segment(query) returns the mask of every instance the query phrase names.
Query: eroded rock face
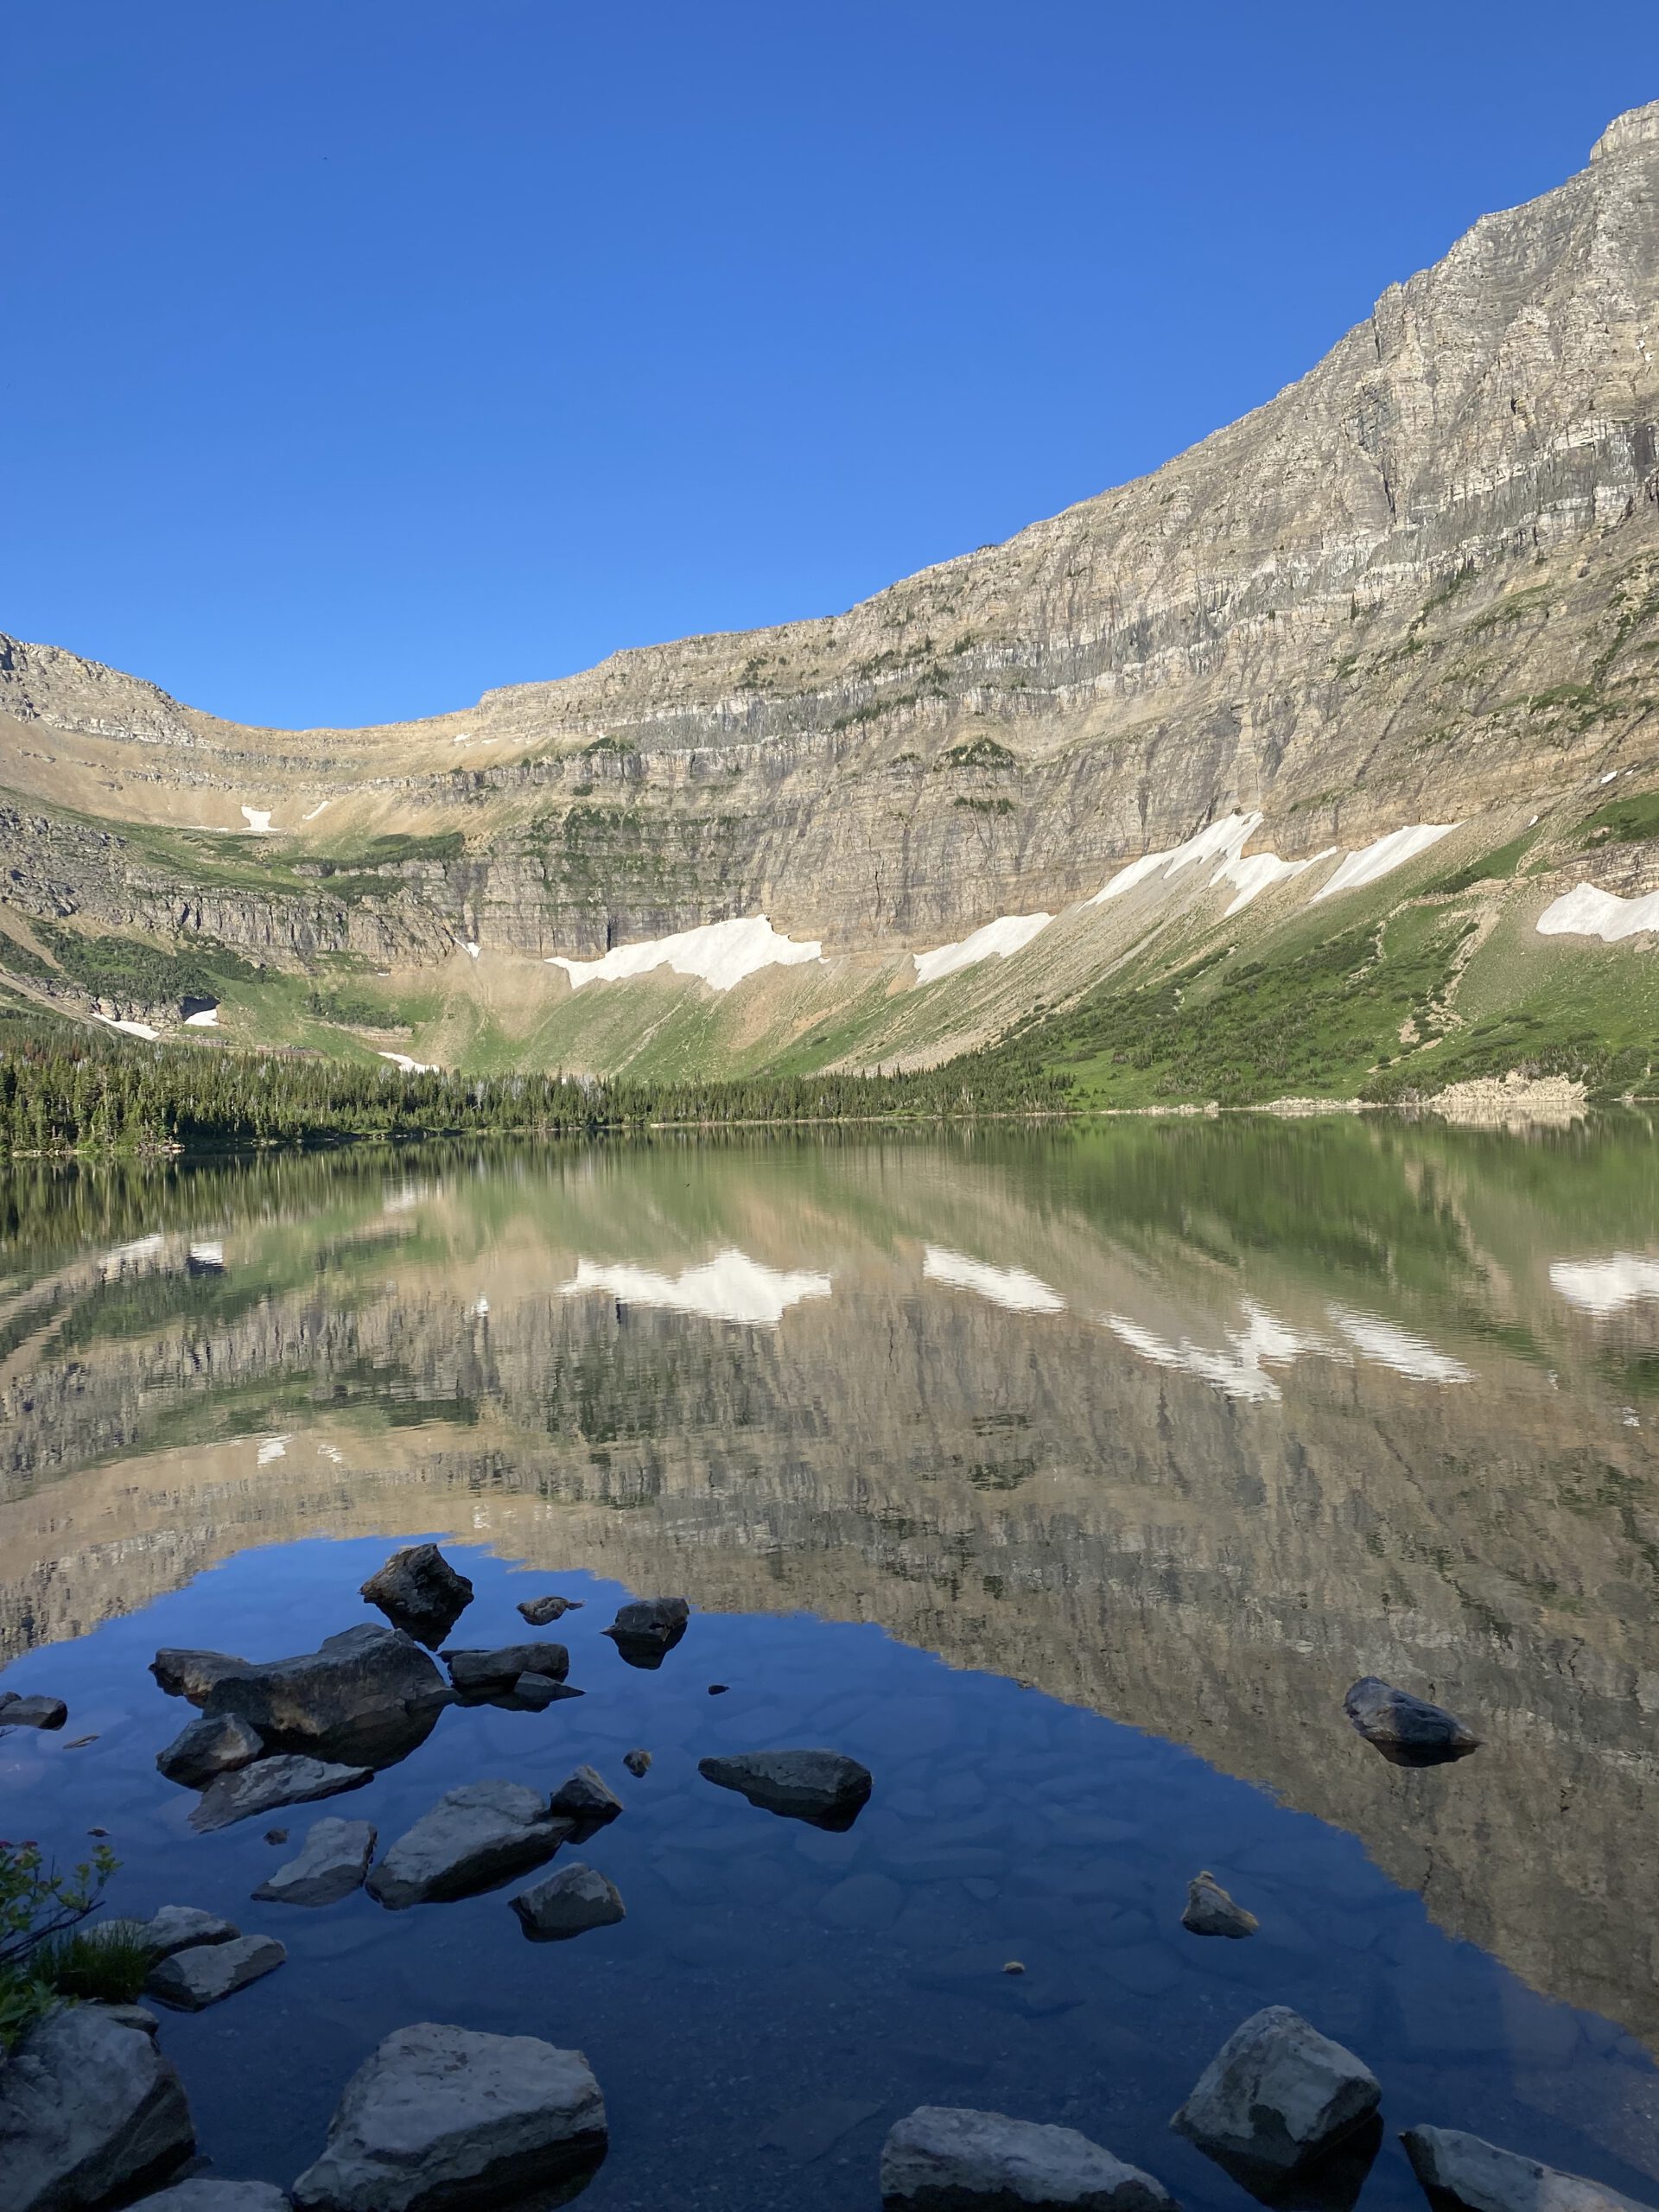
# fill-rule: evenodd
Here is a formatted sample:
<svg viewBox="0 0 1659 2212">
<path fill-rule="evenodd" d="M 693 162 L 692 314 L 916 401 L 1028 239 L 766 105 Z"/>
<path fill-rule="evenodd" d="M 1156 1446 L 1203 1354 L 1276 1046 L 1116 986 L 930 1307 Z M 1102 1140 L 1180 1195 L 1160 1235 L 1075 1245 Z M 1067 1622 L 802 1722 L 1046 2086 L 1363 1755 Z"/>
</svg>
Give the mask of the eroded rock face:
<svg viewBox="0 0 1659 2212">
<path fill-rule="evenodd" d="M 1254 2175 L 1288 2176 L 1316 2163 L 1373 2120 L 1381 2098 L 1380 2084 L 1360 2061 L 1288 2007 L 1270 2005 L 1250 2017 L 1234 2031 L 1170 2124 L 1220 2163 Z"/>
<path fill-rule="evenodd" d="M 1344 1695 L 1344 1709 L 1355 1730 L 1394 1764 L 1423 1766 L 1458 1761 L 1479 1748 L 1480 1740 L 1460 1720 L 1445 1710 L 1371 1675 L 1357 1681 Z"/>
<path fill-rule="evenodd" d="M 376 1829 L 369 1823 L 328 1817 L 312 1825 L 297 1855 L 280 1866 L 252 1893 L 255 1899 L 313 1907 L 335 1903 L 363 1885 L 376 1847 Z"/>
<path fill-rule="evenodd" d="M 849 1828 L 871 1794 L 872 1778 L 868 1770 L 847 1756 L 826 1750 L 787 1750 L 706 1758 L 699 1761 L 699 1773 L 716 1785 L 741 1792 L 752 1804 L 778 1815 L 797 1818 L 827 1829 Z"/>
<path fill-rule="evenodd" d="M 490 2203 L 508 2204 L 592 2167 L 603 2157 L 608 2132 L 602 2095 L 583 2055 L 530 2037 L 481 2034 L 436 2024 L 419 2024 L 391 2034 L 352 2079 L 330 2125 L 324 2152 L 292 2185 L 296 2203 L 315 2212 L 454 2212 Z"/>
<path fill-rule="evenodd" d="M 54 2014 L 32 2030 L 0 2071 L 0 2204 L 5 2212 L 79 2212 L 164 2178 L 184 2161 L 194 2146 L 194 2131 L 179 2077 L 149 2034 L 111 2019 L 94 2006 L 72 2006 Z"/>
<path fill-rule="evenodd" d="M 285 1947 L 270 1936 L 248 1936 L 225 1942 L 194 1946 L 177 1951 L 154 1967 L 144 1985 L 145 1994 L 177 2011 L 197 2012 L 221 2000 L 276 1969 L 285 1961 Z"/>
<path fill-rule="evenodd" d="M 565 1940 L 599 1927 L 617 1923 L 626 1916 L 626 1910 L 616 1887 L 599 1871 L 578 1860 L 563 1867 L 509 1900 L 527 1936 L 543 1941 Z"/>
<path fill-rule="evenodd" d="M 315 1652 L 253 1663 L 219 1653 L 168 1650 L 158 1653 L 151 1669 L 163 1690 L 185 1696 L 211 1715 L 235 1714 L 278 1746 L 315 1743 L 339 1751 L 389 1732 L 395 1735 L 433 1717 L 448 1699 L 448 1688 L 431 1658 L 412 1638 L 394 1628 L 365 1624 L 328 1637 Z"/>
<path fill-rule="evenodd" d="M 574 1822 L 554 1815 L 545 1800 L 524 1786 L 499 1780 L 466 1785 L 446 1793 L 429 1812 L 391 1846 L 367 1878 L 367 1889 L 382 1904 L 397 1910 L 422 1902 L 445 1901 L 470 1895 L 547 1860 L 574 1832 Z"/>
<path fill-rule="evenodd" d="M 383 1611 L 393 1625 L 433 1648 L 441 1643 L 473 1599 L 474 1585 L 452 1567 L 435 1544 L 428 1542 L 399 1549 L 361 1586 L 360 1596 Z"/>
<path fill-rule="evenodd" d="M 1174 2200 L 1155 2178 L 1122 2162 L 1073 2128 L 1027 2122 L 995 2113 L 963 2108 L 923 2107 L 896 2124 L 885 2140 L 880 2165 L 881 2201 L 890 2212 L 1006 2212 L 1006 2208 L 1078 2208 L 1080 2212 L 1175 2212 Z"/>
<path fill-rule="evenodd" d="M 219 1774 L 245 1767 L 261 1756 L 264 1748 L 263 1737 L 237 1713 L 204 1714 L 190 1723 L 156 1756 L 156 1767 L 167 1779 L 188 1787 L 204 1789 Z"/>
<path fill-rule="evenodd" d="M 199 1833 L 207 1833 L 286 1804 L 315 1801 L 364 1786 L 374 1777 L 371 1768 L 338 1764 L 299 1756 L 283 1756 L 262 1760 L 252 1766 L 219 1776 L 206 1790 L 190 1816 L 190 1826 Z"/>
<path fill-rule="evenodd" d="M 1433 2200 L 1436 2192 L 1473 2212 L 1648 2212 L 1622 2194 L 1600 2183 L 1562 2172 L 1529 2158 L 1503 2149 L 1463 2131 L 1421 2126 L 1403 2132 L 1402 2139 L 1417 2177 Z"/>
</svg>

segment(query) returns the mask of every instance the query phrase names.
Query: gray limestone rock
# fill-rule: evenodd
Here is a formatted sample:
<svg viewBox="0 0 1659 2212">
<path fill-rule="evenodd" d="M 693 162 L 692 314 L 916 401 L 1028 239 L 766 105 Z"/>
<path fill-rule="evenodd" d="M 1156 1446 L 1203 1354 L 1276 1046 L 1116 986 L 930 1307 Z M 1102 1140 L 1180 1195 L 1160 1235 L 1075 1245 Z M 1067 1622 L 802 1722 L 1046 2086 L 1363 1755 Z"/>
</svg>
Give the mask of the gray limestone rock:
<svg viewBox="0 0 1659 2212">
<path fill-rule="evenodd" d="M 1206 1870 L 1190 1881 L 1186 1904 L 1181 1916 L 1181 1924 L 1191 1932 L 1202 1936 L 1242 1939 L 1255 1933 L 1260 1924 L 1255 1916 L 1236 1902 Z"/>
<path fill-rule="evenodd" d="M 190 1826 L 199 1833 L 207 1833 L 286 1804 L 315 1801 L 362 1787 L 373 1779 L 372 1770 L 365 1767 L 335 1764 L 302 1756 L 286 1755 L 264 1759 L 251 1767 L 220 1775 L 204 1793 L 190 1816 Z"/>
<path fill-rule="evenodd" d="M 649 1770 L 652 1764 L 652 1755 L 649 1751 L 640 1748 L 634 1748 L 624 1754 L 622 1763 L 626 1770 L 637 1779 L 642 1778 Z"/>
<path fill-rule="evenodd" d="M 308 2212 L 467 2212 L 489 2203 L 510 2204 L 588 2170 L 601 2158 L 608 2138 L 603 2099 L 584 2056 L 528 2037 L 502 2037 L 425 2022 L 401 2029 L 387 2037 L 350 2081 L 334 2117 L 322 2155 L 292 2184 L 295 2199 Z"/>
<path fill-rule="evenodd" d="M 1344 1708 L 1353 1727 L 1391 1764 L 1421 1766 L 1455 1761 L 1480 1748 L 1480 1740 L 1459 1719 L 1443 1709 L 1370 1675 L 1356 1682 L 1344 1695 Z"/>
<path fill-rule="evenodd" d="M 297 1855 L 280 1866 L 252 1893 L 255 1899 L 319 1907 L 336 1902 L 363 1885 L 376 1845 L 376 1830 L 370 1823 L 330 1817 L 312 1825 Z"/>
<path fill-rule="evenodd" d="M 1420 2126 L 1404 2131 L 1402 2139 L 1417 2178 L 1430 2196 L 1449 2197 L 1471 2212 L 1646 2212 L 1646 2209 L 1605 2184 L 1558 2171 L 1522 2155 L 1506 2151 L 1468 2133 L 1433 2126 Z"/>
<path fill-rule="evenodd" d="M 329 1637 L 314 1652 L 257 1663 L 213 1652 L 162 1650 L 150 1669 L 164 1691 L 186 1697 L 210 1714 L 237 1713 L 265 1738 L 282 1745 L 321 1741 L 343 1748 L 354 1739 L 398 1738 L 415 1724 L 429 1720 L 449 1698 L 449 1689 L 431 1657 L 414 1639 L 393 1627 L 365 1624 Z"/>
<path fill-rule="evenodd" d="M 79 2005 L 56 2012 L 30 2031 L 0 2071 L 0 2212 L 81 2212 L 165 2179 L 194 2149 L 194 2131 L 179 2077 L 149 2033 L 111 2019 L 98 2006 Z"/>
<path fill-rule="evenodd" d="M 601 1632 L 613 1640 L 621 1656 L 632 1665 L 649 1669 L 660 1666 L 664 1657 L 683 1637 L 689 1620 L 690 1605 L 684 1598 L 662 1598 L 629 1602 L 620 1608 L 613 1623 Z"/>
<path fill-rule="evenodd" d="M 1336 2148 L 1374 2116 L 1381 2097 L 1376 2079 L 1351 2052 L 1321 2034 L 1291 2008 L 1270 2005 L 1249 2018 L 1230 2035 L 1170 2124 L 1220 2163 L 1281 2177 L 1295 2172 Z"/>
<path fill-rule="evenodd" d="M 227 1919 L 202 1909 L 170 1905 L 161 1908 L 147 1920 L 123 1919 L 103 1923 L 105 1931 L 143 1944 L 149 1951 L 153 1963 L 188 1948 L 225 1943 L 236 1940 L 241 1930 Z"/>
<path fill-rule="evenodd" d="M 850 1827 L 871 1794 L 872 1777 L 868 1769 L 847 1756 L 825 1749 L 771 1751 L 701 1759 L 698 1771 L 716 1785 L 741 1792 L 752 1804 L 779 1815 L 800 1819 L 822 1827 L 838 1830 Z"/>
<path fill-rule="evenodd" d="M 156 1756 L 156 1765 L 165 1778 L 188 1787 L 203 1789 L 221 1773 L 239 1770 L 260 1758 L 265 1747 L 258 1732 L 238 1714 L 199 1715 Z"/>
<path fill-rule="evenodd" d="M 896 2124 L 887 2137 L 880 2165 L 883 2206 L 910 2212 L 1039 2212 L 1039 2208 L 1079 2208 L 1079 2212 L 1174 2212 L 1174 2200 L 1155 2178 L 1123 2163 L 1073 2128 L 1023 2121 L 991 2112 L 923 2106 Z"/>
<path fill-rule="evenodd" d="M 144 1982 L 144 1993 L 175 2010 L 196 2012 L 219 2001 L 275 1970 L 285 1961 L 285 1948 L 272 1937 L 256 1936 L 239 1936 L 232 1941 L 203 1944 L 177 1951 L 155 1966 Z"/>
<path fill-rule="evenodd" d="M 550 1808 L 553 1813 L 580 1822 L 594 1824 L 613 1821 L 623 1810 L 622 1802 L 592 1766 L 585 1764 L 575 1769 L 552 1797 Z"/>
<path fill-rule="evenodd" d="M 607 1877 L 579 1860 L 564 1866 L 509 1900 L 527 1936 L 537 1940 L 564 1940 L 598 1927 L 616 1923 L 626 1916 L 620 1895 Z"/>
<path fill-rule="evenodd" d="M 22 1726 L 50 1731 L 60 1729 L 67 1723 L 68 1708 L 62 1700 L 42 1695 L 23 1695 L 15 1693 L 8 1693 L 0 1697 L 0 1728 Z"/>
<path fill-rule="evenodd" d="M 394 1625 L 427 1644 L 440 1643 L 473 1599 L 474 1584 L 452 1567 L 435 1543 L 427 1542 L 398 1549 L 360 1588 L 360 1596 L 383 1611 Z"/>
<path fill-rule="evenodd" d="M 457 1692 L 470 1695 L 512 1688 L 524 1674 L 542 1676 L 556 1683 L 563 1682 L 569 1671 L 569 1651 L 564 1645 L 549 1639 L 491 1649 L 445 1649 L 440 1655 L 449 1667 L 451 1680 Z"/>
<path fill-rule="evenodd" d="M 520 1602 L 516 1608 L 529 1624 L 537 1627 L 550 1624 L 560 1619 L 569 1611 L 580 1609 L 585 1601 L 569 1599 L 560 1595 L 550 1593 L 542 1597 Z"/>
<path fill-rule="evenodd" d="M 131 2212 L 290 2212 L 289 2200 L 284 2192 L 272 2184 L 254 2181 L 238 2181 L 205 2173 L 180 2182 L 144 2199 Z"/>
<path fill-rule="evenodd" d="M 555 1815 L 539 1794 L 511 1782 L 491 1779 L 448 1791 L 423 1817 L 392 1844 L 368 1876 L 367 1889 L 383 1904 L 396 1910 L 423 1902 L 447 1901 L 475 1893 L 549 1859 L 574 1831 L 574 1822 Z"/>
</svg>

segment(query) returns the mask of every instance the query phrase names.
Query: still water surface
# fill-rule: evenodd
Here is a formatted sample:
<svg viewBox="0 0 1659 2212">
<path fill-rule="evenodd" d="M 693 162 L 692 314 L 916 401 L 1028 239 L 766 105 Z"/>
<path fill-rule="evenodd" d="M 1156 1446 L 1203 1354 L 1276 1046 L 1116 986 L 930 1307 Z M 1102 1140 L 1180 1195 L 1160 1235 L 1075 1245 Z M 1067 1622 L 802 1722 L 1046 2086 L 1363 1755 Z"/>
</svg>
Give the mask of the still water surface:
<svg viewBox="0 0 1659 2212">
<path fill-rule="evenodd" d="M 62 1735 L 0 1734 L 0 1827 L 73 1854 L 91 1824 L 112 1831 L 118 1912 L 199 1904 L 288 1944 L 279 1974 L 162 2033 L 218 2169 L 287 2183 L 315 2154 L 346 2075 L 391 2027 L 429 2018 L 582 2047 L 607 2093 L 613 2146 L 585 2206 L 870 2207 L 882 2133 L 917 2102 L 969 2103 L 1078 2126 L 1202 2209 L 1251 2202 L 1166 2123 L 1224 2036 L 1261 2004 L 1293 2004 L 1379 2073 L 1389 2133 L 1372 2167 L 1332 2176 L 1323 2202 L 1419 2206 L 1393 2131 L 1421 2120 L 1464 2126 L 1653 2201 L 1659 2196 L 1659 1843 L 1654 1826 L 1659 1714 L 1659 1149 L 1641 1125 L 1523 1139 L 1400 1126 L 1234 1121 L 1028 1136 L 356 1156 L 135 1175 L 47 1175 L 0 1190 L 0 1685 L 68 1699 Z M 188 1716 L 144 1671 L 163 1643 L 276 1656 L 369 1618 L 356 1589 L 395 1543 L 434 1535 L 478 1587 L 457 1641 L 518 1641 L 517 1599 L 552 1588 L 586 1601 L 559 1626 L 584 1695 L 539 1714 L 450 1709 L 421 1747 L 346 1802 L 278 1815 L 296 1841 L 325 1811 L 371 1819 L 389 1841 L 450 1786 L 495 1776 L 550 1788 L 588 1759 L 626 1796 L 626 1815 L 579 1853 L 618 1883 L 628 1918 L 563 1946 L 526 1943 L 502 1893 L 390 1915 L 365 1895 L 313 1912 L 248 1900 L 276 1862 L 263 1820 L 198 1838 L 153 1758 Z M 873 1801 L 844 1835 L 773 1818 L 697 1777 L 701 1755 L 793 1743 L 843 1749 L 874 1770 Z M 1470 1760 L 1424 1772 L 1388 1766 L 1344 1723 L 1343 1690 L 1371 1671 L 1451 1705 L 1485 1738 Z M 631 1670 L 599 1632 L 625 1596 L 682 1593 L 694 1620 L 659 1672 Z M 1188 1878 L 1207 1866 L 1262 1920 L 1247 1942 L 1193 1938 L 1179 1925 Z"/>
</svg>

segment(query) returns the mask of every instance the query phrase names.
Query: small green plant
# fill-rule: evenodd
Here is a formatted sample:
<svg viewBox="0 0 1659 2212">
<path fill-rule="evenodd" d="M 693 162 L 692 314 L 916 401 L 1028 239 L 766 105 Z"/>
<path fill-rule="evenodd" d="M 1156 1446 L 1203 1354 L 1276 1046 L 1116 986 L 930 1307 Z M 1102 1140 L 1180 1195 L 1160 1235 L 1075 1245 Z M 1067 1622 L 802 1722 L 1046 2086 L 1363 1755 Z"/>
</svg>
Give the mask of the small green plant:
<svg viewBox="0 0 1659 2212">
<path fill-rule="evenodd" d="M 118 1863 L 107 1845 L 100 1840 L 91 1858 L 64 1875 L 46 1862 L 38 1843 L 0 1841 L 0 2048 L 10 2050 L 28 2028 L 76 1990 L 61 1988 L 54 1976 L 58 1967 L 81 1971 L 108 1988 L 120 1953 L 119 1986 L 126 1987 L 131 1965 L 125 1940 L 118 1936 L 110 1942 L 108 1957 L 83 1964 L 61 1949 L 62 1942 L 97 1909 Z M 90 1952 L 89 1938 L 80 1942 Z"/>
<path fill-rule="evenodd" d="M 75 2000 L 120 2004 L 134 2002 L 139 1995 L 154 1959 L 149 1942 L 116 1924 L 73 1929 L 41 1945 L 34 1955 L 31 1973 L 59 1996 Z"/>
</svg>

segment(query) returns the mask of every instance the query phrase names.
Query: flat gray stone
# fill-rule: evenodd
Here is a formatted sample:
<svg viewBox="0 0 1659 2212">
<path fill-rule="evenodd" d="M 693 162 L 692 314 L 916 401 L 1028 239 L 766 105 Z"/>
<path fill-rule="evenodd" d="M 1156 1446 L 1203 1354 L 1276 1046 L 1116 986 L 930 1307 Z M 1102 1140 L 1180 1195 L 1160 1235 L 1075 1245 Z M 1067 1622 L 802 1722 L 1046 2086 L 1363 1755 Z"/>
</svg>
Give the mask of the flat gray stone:
<svg viewBox="0 0 1659 2212">
<path fill-rule="evenodd" d="M 209 2174 L 186 2179 L 142 2200 L 131 2212 L 291 2212 L 287 2193 L 273 2185 L 261 2182 L 232 2180 Z"/>
<path fill-rule="evenodd" d="M 565 1940 L 592 1929 L 620 1922 L 626 1916 L 623 1902 L 613 1885 L 598 1870 L 575 1860 L 510 1899 L 527 1936 L 546 1941 Z"/>
<path fill-rule="evenodd" d="M 556 1814 L 582 1822 L 609 1822 L 624 1810 L 622 1802 L 592 1766 L 585 1764 L 575 1769 L 552 1797 L 550 1809 Z"/>
<path fill-rule="evenodd" d="M 585 1601 L 570 1599 L 556 1594 L 549 1594 L 536 1599 L 521 1601 L 516 1608 L 531 1626 L 541 1627 L 556 1622 L 569 1611 L 580 1609 Z"/>
<path fill-rule="evenodd" d="M 529 1674 L 562 1683 L 569 1671 L 569 1653 L 566 1645 L 545 1639 L 488 1649 L 445 1649 L 440 1655 L 448 1665 L 454 1688 L 467 1695 L 512 1688 L 520 1676 Z"/>
<path fill-rule="evenodd" d="M 239 1770 L 260 1758 L 265 1747 L 259 1732 L 238 1714 L 198 1715 L 156 1756 L 156 1765 L 165 1778 L 187 1787 L 204 1789 L 219 1774 Z"/>
<path fill-rule="evenodd" d="M 371 1823 L 327 1817 L 312 1825 L 297 1855 L 276 1870 L 252 1894 L 256 1900 L 281 1902 L 299 1906 L 323 1906 L 338 1901 L 363 1885 L 376 1847 L 376 1830 Z"/>
<path fill-rule="evenodd" d="M 466 1785 L 446 1793 L 425 1815 L 391 1846 L 367 1878 L 368 1891 L 390 1910 L 466 1897 L 546 1861 L 574 1832 L 574 1823 L 554 1815 L 539 1794 L 510 1781 L 493 1780 Z"/>
<path fill-rule="evenodd" d="M 1248 2018 L 1225 2043 L 1170 2125 L 1218 2161 L 1280 2177 L 1294 2173 L 1333 2149 L 1375 2114 L 1382 2094 L 1376 2079 L 1351 2051 L 1324 2036 L 1289 2007 L 1269 2006 Z"/>
<path fill-rule="evenodd" d="M 608 2133 L 602 2096 L 584 2056 L 528 2037 L 501 2037 L 425 2022 L 390 2035 L 349 2082 L 331 2123 L 325 2150 L 292 2186 L 298 2204 L 315 2212 L 466 2212 L 484 2203 L 511 2202 L 590 2168 L 603 2155 Z"/>
<path fill-rule="evenodd" d="M 100 1923 L 107 1935 L 116 1935 L 146 1946 L 153 1963 L 188 1948 L 230 1942 L 240 1936 L 240 1929 L 223 1916 L 196 1908 L 171 1905 L 162 1908 L 148 1920 L 124 1919 Z"/>
<path fill-rule="evenodd" d="M 1370 1675 L 1355 1683 L 1344 1695 L 1344 1708 L 1354 1729 L 1393 1764 L 1416 1766 L 1440 1764 L 1464 1758 L 1480 1747 L 1480 1739 L 1450 1712 Z"/>
<path fill-rule="evenodd" d="M 167 1649 L 158 1652 L 150 1669 L 164 1691 L 186 1697 L 209 1713 L 237 1713 L 270 1739 L 395 1738 L 423 1715 L 431 1715 L 449 1700 L 449 1688 L 431 1657 L 413 1638 L 393 1627 L 365 1624 L 327 1638 L 316 1651 L 257 1663 L 221 1653 Z"/>
<path fill-rule="evenodd" d="M 219 1776 L 204 1793 L 190 1816 L 190 1826 L 199 1833 L 207 1833 L 286 1804 L 315 1801 L 364 1786 L 374 1777 L 371 1768 L 329 1764 L 300 1755 L 283 1755 L 259 1761 L 251 1767 Z"/>
<path fill-rule="evenodd" d="M 880 2165 L 883 2205 L 920 2212 L 1014 2212 L 1014 2208 L 1080 2208 L 1082 2212 L 1174 2212 L 1174 2200 L 1155 2178 L 1122 2162 L 1073 2128 L 1028 2122 L 991 2112 L 923 2106 L 896 2124 L 886 2139 Z"/>
<path fill-rule="evenodd" d="M 76 2212 L 166 2179 L 194 2151 L 194 2131 L 179 2077 L 149 2034 L 111 2019 L 96 2005 L 77 2005 L 55 2012 L 30 2031 L 0 2070 L 0 2205 L 5 2212 Z"/>
<path fill-rule="evenodd" d="M 229 1942 L 201 1945 L 179 1951 L 155 1965 L 144 1983 L 144 1993 L 175 2010 L 196 2012 L 219 2001 L 282 1966 L 286 1957 L 284 1947 L 272 1937 L 248 1935 Z"/>
<path fill-rule="evenodd" d="M 870 1795 L 873 1780 L 868 1769 L 851 1758 L 828 1750 L 781 1750 L 701 1759 L 698 1771 L 712 1783 L 742 1793 L 751 1804 L 780 1815 L 797 1818 L 829 1829 L 849 1827 Z"/>
<path fill-rule="evenodd" d="M 1190 1881 L 1187 1902 L 1180 1923 L 1190 1932 L 1202 1936 L 1241 1939 L 1253 1935 L 1260 1928 L 1256 1916 L 1240 1906 L 1206 1870 Z"/>
<path fill-rule="evenodd" d="M 8 1693 L 0 1697 L 0 1728 L 23 1726 L 48 1731 L 60 1729 L 67 1722 L 68 1708 L 62 1700 L 41 1695 L 25 1696 L 16 1693 Z"/>
<path fill-rule="evenodd" d="M 1403 2132 L 1402 2139 L 1417 2177 L 1427 2192 L 1440 2192 L 1475 2212 L 1647 2212 L 1647 2209 L 1604 2183 L 1560 2171 L 1524 2156 L 1503 2150 L 1467 2132 L 1421 2126 Z"/>
</svg>

